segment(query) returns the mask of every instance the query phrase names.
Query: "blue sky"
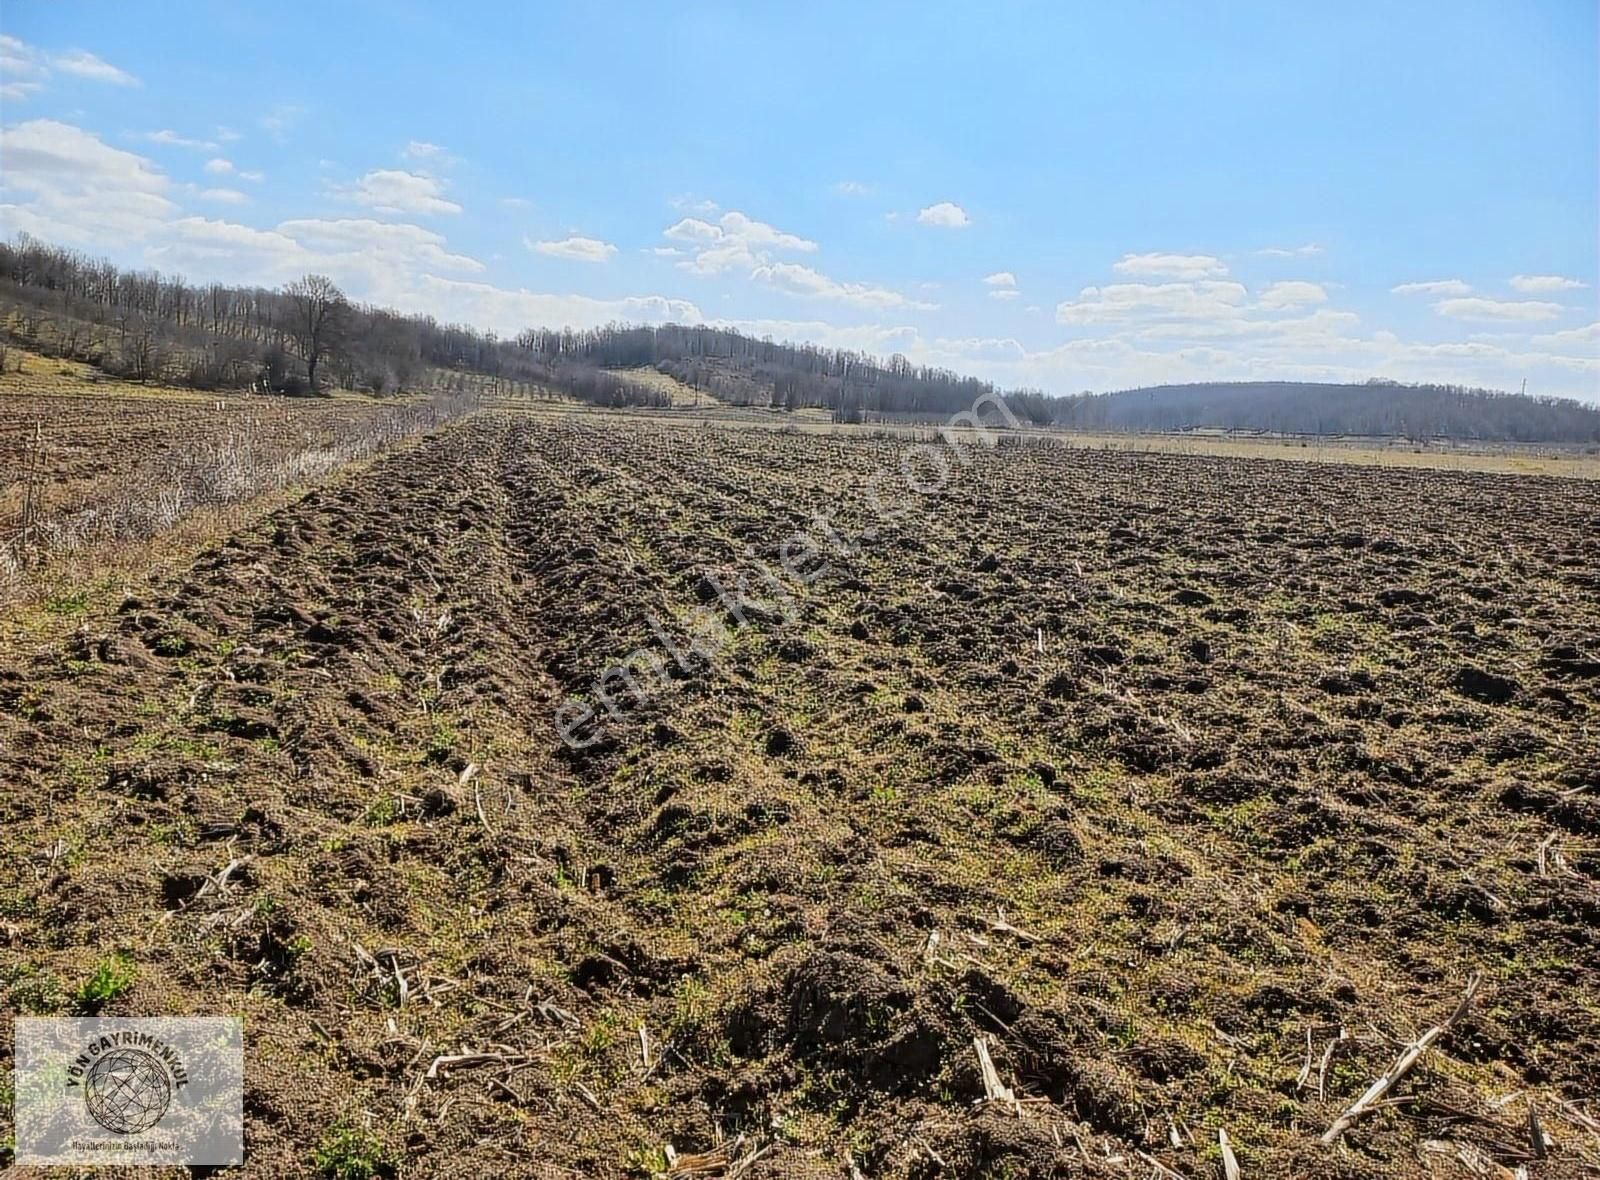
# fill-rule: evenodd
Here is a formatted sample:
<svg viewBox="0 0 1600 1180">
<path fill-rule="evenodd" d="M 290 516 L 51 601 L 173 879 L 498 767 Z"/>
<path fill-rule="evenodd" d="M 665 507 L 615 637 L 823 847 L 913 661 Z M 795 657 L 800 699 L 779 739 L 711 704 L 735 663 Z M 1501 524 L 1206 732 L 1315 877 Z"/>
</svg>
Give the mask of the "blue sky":
<svg viewBox="0 0 1600 1180">
<path fill-rule="evenodd" d="M 1058 393 L 1191 379 L 1439 379 L 1600 399 L 1597 6 L 1589 0 L 1521 4 L 1105 4 L 505 5 L 378 2 L 101 4 L 12 2 L 0 14 L 0 227 L 192 277 L 274 285 L 312 268 L 330 273 L 355 297 L 511 332 L 530 324 L 708 319 L 775 336 L 890 353 Z"/>
</svg>

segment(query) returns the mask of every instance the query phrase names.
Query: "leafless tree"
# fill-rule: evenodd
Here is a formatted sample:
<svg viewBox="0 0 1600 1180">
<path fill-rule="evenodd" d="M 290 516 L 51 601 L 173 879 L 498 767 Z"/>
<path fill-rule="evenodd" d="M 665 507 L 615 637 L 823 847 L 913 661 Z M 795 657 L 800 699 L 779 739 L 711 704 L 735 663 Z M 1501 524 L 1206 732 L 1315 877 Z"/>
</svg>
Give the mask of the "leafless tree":
<svg viewBox="0 0 1600 1180">
<path fill-rule="evenodd" d="M 319 391 L 317 373 L 319 362 L 332 351 L 346 318 L 348 303 L 343 293 L 328 276 L 317 274 L 308 274 L 284 288 L 294 310 L 290 331 L 297 343 L 307 367 L 307 376 L 310 392 L 315 396 Z"/>
</svg>

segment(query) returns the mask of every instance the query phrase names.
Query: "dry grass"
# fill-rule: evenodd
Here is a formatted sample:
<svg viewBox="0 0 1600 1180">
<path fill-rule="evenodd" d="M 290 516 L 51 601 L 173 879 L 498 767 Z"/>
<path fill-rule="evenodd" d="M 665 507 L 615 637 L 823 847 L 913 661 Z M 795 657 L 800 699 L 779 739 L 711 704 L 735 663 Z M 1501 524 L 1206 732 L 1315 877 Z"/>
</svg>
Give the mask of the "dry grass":
<svg viewBox="0 0 1600 1180">
<path fill-rule="evenodd" d="M 87 394 L 127 399 L 148 399 L 160 402 L 184 402 L 196 404 L 217 400 L 217 396 L 175 387 L 127 380 L 111 376 L 88 364 L 62 358 L 47 357 L 13 345 L 8 347 L 5 369 L 0 374 L 0 398 L 81 397 Z"/>
<path fill-rule="evenodd" d="M 40 592 L 81 570 L 116 560 L 119 551 L 158 539 L 197 513 L 217 519 L 228 508 L 318 482 L 348 464 L 371 457 L 474 407 L 475 398 L 382 400 L 354 397 L 306 400 L 241 396 L 198 396 L 189 391 L 95 379 L 92 370 L 21 353 L 24 374 L 7 378 L 21 386 L 0 401 L 0 603 Z"/>
<path fill-rule="evenodd" d="M 696 390 L 673 377 L 650 367 L 640 367 L 623 371 L 623 375 L 636 382 L 670 394 L 674 408 L 693 408 L 715 403 L 710 395 Z"/>
</svg>

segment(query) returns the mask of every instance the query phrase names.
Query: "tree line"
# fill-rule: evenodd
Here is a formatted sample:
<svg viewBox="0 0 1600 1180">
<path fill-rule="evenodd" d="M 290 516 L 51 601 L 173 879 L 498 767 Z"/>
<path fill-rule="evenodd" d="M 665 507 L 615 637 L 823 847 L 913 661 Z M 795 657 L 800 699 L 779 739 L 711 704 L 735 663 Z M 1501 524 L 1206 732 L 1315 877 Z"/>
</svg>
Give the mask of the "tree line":
<svg viewBox="0 0 1600 1180">
<path fill-rule="evenodd" d="M 508 339 L 467 326 L 353 302 L 326 276 L 309 275 L 277 289 L 191 282 L 151 270 L 130 270 L 23 235 L 0 245 L 0 321 L 7 336 L 39 351 L 86 361 L 117 374 L 214 390 L 241 389 L 312 395 L 330 385 L 382 395 L 439 384 L 442 375 L 467 373 L 516 386 L 535 386 L 596 405 L 662 407 L 672 401 L 658 384 L 631 377 L 626 370 L 651 368 L 725 403 L 787 411 L 823 409 L 836 421 L 944 419 L 987 396 L 1003 396 L 1019 419 L 1043 426 L 1119 431 L 1246 430 L 1296 435 L 1383 436 L 1517 442 L 1600 443 L 1600 409 L 1566 399 L 1532 398 L 1455 385 L 1399 383 L 1375 379 L 1362 384 L 1243 382 L 1162 386 L 1057 397 L 1029 388 L 1002 392 L 989 382 L 894 355 L 884 359 L 856 351 L 780 342 L 710 325 L 612 326 L 586 330 L 532 327 Z"/>
<path fill-rule="evenodd" d="M 1059 399 L 1054 406 L 1054 422 L 1082 430 L 1155 431 L 1231 430 L 1307 436 L 1394 437 L 1418 441 L 1442 439 L 1508 442 L 1561 442 L 1579 444 L 1600 442 L 1600 408 L 1569 399 L 1525 396 L 1460 385 L 1424 383 L 1407 384 L 1375 378 L 1363 383 L 1235 382 L 1165 385 Z"/>
<path fill-rule="evenodd" d="M 22 234 L 0 245 L 0 347 L 8 340 L 42 353 L 82 361 L 133 380 L 166 382 L 206 390 L 244 390 L 310 396 L 334 387 L 383 395 L 435 386 L 449 373 L 473 373 L 510 384 L 533 385 L 601 405 L 665 405 L 670 398 L 655 386 L 603 371 L 577 358 L 535 354 L 490 332 L 350 301 L 330 278 L 312 273 L 279 288 L 189 283 L 184 277 L 151 270 L 130 270 Z"/>
</svg>

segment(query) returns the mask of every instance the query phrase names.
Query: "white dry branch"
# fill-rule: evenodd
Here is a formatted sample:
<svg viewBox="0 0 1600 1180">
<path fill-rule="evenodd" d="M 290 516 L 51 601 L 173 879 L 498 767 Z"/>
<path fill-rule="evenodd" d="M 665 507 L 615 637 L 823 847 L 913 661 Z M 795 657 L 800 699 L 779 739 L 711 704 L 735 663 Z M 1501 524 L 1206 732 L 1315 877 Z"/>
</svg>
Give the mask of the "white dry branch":
<svg viewBox="0 0 1600 1180">
<path fill-rule="evenodd" d="M 1166 1180 L 1188 1180 L 1182 1174 L 1169 1167 L 1153 1156 L 1142 1150 L 1135 1148 L 1134 1153 L 1140 1160 L 1149 1165 L 1154 1176 Z"/>
<path fill-rule="evenodd" d="M 1036 943 L 1041 940 L 1038 936 L 1026 930 L 1017 927 L 1009 921 L 1003 909 L 997 908 L 995 917 L 988 922 L 988 927 L 991 932 L 1009 935 L 1025 943 Z"/>
<path fill-rule="evenodd" d="M 1361 1117 L 1381 1101 L 1391 1088 L 1404 1078 L 1433 1044 L 1443 1036 L 1468 1011 L 1481 983 L 1481 976 L 1475 974 L 1470 978 L 1463 997 L 1454 1010 L 1445 1020 L 1431 1028 L 1402 1052 L 1392 1066 L 1371 1085 L 1329 1128 L 1321 1137 L 1320 1142 L 1325 1145 L 1332 1145 Z"/>
<path fill-rule="evenodd" d="M 1015 1105 L 1017 1100 L 1014 1091 L 1002 1083 L 992 1060 L 985 1037 L 979 1036 L 973 1041 L 987 1100 L 992 1101 L 1007 1102 Z"/>
<path fill-rule="evenodd" d="M 164 914 L 163 921 L 168 920 L 185 911 L 207 897 L 221 897 L 229 891 L 234 874 L 249 864 L 254 858 L 249 855 L 232 859 L 214 875 L 207 877 L 193 894 L 174 909 Z"/>
<path fill-rule="evenodd" d="M 683 1177 L 718 1177 L 724 1180 L 735 1180 L 744 1175 L 776 1147 L 775 1141 L 762 1145 L 753 1141 L 742 1133 L 706 1152 L 680 1155 L 670 1144 L 665 1149 L 668 1165 L 666 1171 L 653 1174 L 660 1180 Z"/>
<path fill-rule="evenodd" d="M 1230 1137 L 1225 1129 L 1219 1129 L 1218 1134 L 1219 1147 L 1222 1158 L 1225 1180 L 1241 1180 L 1242 1173 L 1232 1148 Z"/>
<path fill-rule="evenodd" d="M 487 1065 L 499 1065 L 504 1066 L 524 1064 L 531 1060 L 526 1054 L 495 1052 L 482 1052 L 439 1056 L 435 1058 L 424 1076 L 430 1080 L 447 1074 L 454 1069 L 472 1068 Z"/>
</svg>

